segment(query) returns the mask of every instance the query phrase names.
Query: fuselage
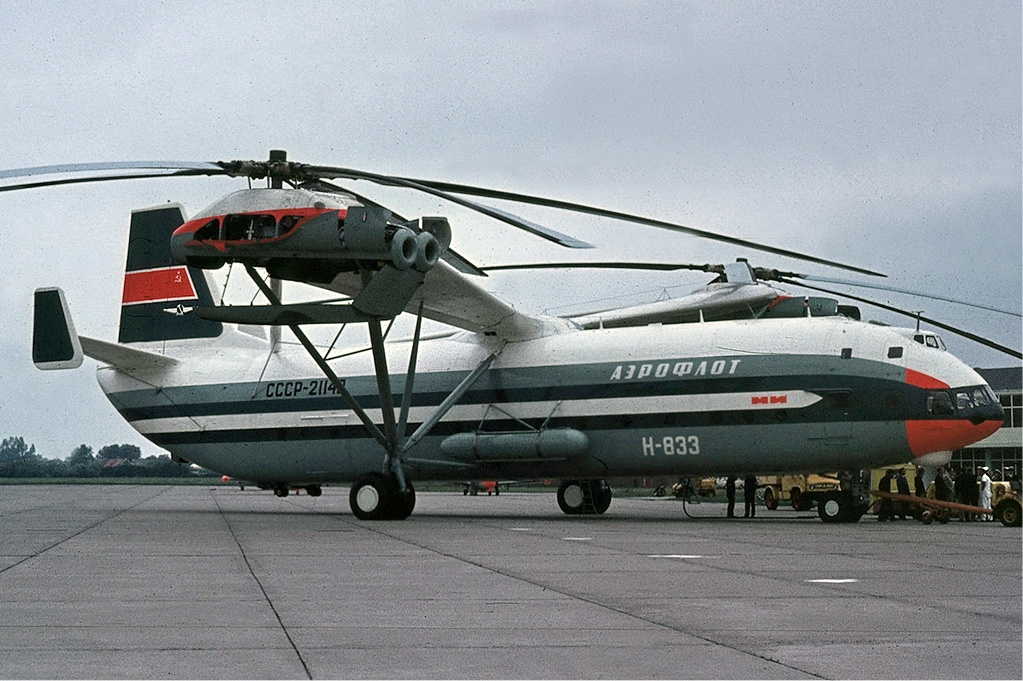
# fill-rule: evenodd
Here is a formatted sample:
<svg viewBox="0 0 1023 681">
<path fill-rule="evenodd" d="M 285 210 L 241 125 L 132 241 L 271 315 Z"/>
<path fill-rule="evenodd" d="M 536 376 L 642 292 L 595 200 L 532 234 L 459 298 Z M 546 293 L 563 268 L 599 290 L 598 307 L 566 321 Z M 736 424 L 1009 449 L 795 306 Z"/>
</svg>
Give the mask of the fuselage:
<svg viewBox="0 0 1023 681">
<path fill-rule="evenodd" d="M 554 478 L 832 471 L 910 462 L 937 465 L 947 460 L 952 450 L 986 437 L 1001 425 L 1003 415 L 998 401 L 980 376 L 948 352 L 918 343 L 896 329 L 834 317 L 734 321 L 569 331 L 514 343 L 464 331 L 420 343 L 407 435 L 412 433 L 483 359 L 496 351 L 497 359 L 432 430 L 407 454 L 406 469 L 413 479 Z M 169 341 L 139 347 L 165 352 L 181 361 L 174 368 L 134 378 L 107 366 L 99 369 L 99 381 L 114 406 L 144 436 L 177 456 L 222 474 L 269 485 L 344 482 L 382 467 L 384 452 L 301 348 L 285 345 L 272 354 L 268 343 L 228 327 L 218 339 Z M 382 421 L 371 356 L 366 352 L 329 362 L 376 424 Z M 393 394 L 402 395 L 411 343 L 388 343 L 387 352 Z M 475 446 L 498 432 L 503 437 L 495 447 Z"/>
</svg>

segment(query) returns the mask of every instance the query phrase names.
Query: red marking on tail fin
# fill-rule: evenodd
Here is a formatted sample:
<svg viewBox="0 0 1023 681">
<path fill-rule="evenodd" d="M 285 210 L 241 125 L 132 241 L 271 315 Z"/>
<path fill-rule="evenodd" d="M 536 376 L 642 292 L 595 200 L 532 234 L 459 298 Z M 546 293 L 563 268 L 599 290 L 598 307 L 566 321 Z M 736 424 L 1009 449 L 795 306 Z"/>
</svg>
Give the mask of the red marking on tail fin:
<svg viewBox="0 0 1023 681">
<path fill-rule="evenodd" d="M 187 268 L 183 266 L 172 266 L 172 267 L 143 270 L 125 273 L 122 301 L 123 305 L 184 300 L 192 300 L 198 297 Z"/>
</svg>

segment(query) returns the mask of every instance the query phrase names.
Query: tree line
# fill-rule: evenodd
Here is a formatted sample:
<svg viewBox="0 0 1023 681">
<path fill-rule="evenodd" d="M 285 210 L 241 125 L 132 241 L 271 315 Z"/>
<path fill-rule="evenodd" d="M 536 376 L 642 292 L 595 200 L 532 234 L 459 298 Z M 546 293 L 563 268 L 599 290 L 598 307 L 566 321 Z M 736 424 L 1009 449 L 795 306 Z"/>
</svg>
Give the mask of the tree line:
<svg viewBox="0 0 1023 681">
<path fill-rule="evenodd" d="M 168 455 L 142 457 L 139 446 L 128 444 L 115 444 L 104 446 L 94 453 L 93 448 L 85 444 L 78 445 L 64 460 L 47 458 L 38 454 L 34 445 L 27 444 L 22 437 L 9 437 L 0 442 L 0 478 L 113 478 L 136 477 L 194 477 L 190 464 L 173 462 Z"/>
</svg>

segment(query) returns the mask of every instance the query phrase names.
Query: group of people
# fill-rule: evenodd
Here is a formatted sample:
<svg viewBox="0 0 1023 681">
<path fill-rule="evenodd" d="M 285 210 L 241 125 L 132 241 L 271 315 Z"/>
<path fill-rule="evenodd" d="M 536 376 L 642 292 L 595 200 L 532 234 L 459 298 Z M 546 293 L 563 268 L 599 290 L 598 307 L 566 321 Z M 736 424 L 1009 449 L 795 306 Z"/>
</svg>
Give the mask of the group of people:
<svg viewBox="0 0 1023 681">
<path fill-rule="evenodd" d="M 896 471 L 892 469 L 886 470 L 878 485 L 878 491 L 910 496 L 910 492 L 908 480 L 903 467 Z M 881 522 L 892 521 L 896 519 L 904 520 L 908 512 L 912 516 L 912 510 L 906 502 L 895 501 L 882 497 L 878 512 L 877 520 Z M 915 478 L 915 488 L 917 492 L 916 496 L 925 496 L 919 492 L 923 487 L 922 478 L 922 469 L 918 469 L 921 471 Z M 896 489 L 891 489 L 894 480 Z"/>
<path fill-rule="evenodd" d="M 756 504 L 756 491 L 758 487 L 758 481 L 756 475 L 748 475 L 744 477 L 743 487 L 745 506 L 744 518 L 751 518 L 755 517 Z M 735 518 L 736 490 L 737 476 L 732 475 L 727 478 L 725 487 L 728 504 L 727 511 L 727 518 Z"/>
<path fill-rule="evenodd" d="M 986 466 L 978 466 L 976 476 L 967 468 L 957 469 L 943 466 L 938 468 L 934 481 L 934 498 L 939 501 L 953 502 L 969 506 L 990 510 L 992 502 L 992 480 L 990 468 Z M 910 495 L 908 480 L 905 475 L 905 469 L 892 470 L 888 469 L 878 485 L 879 491 Z M 904 520 L 907 514 L 915 515 L 908 507 L 913 505 L 888 499 L 882 499 L 878 513 L 878 521 Z M 960 520 L 964 522 L 979 520 L 990 521 L 995 519 L 990 513 L 976 513 L 960 511 Z M 926 496 L 926 489 L 923 478 L 923 468 L 917 468 L 913 495 L 920 497 Z M 1004 472 L 1003 476 L 1010 481 L 1016 478 L 1014 468 L 1008 467 Z M 891 489 L 894 480 L 895 490 Z M 917 506 L 915 512 L 920 512 Z"/>
</svg>

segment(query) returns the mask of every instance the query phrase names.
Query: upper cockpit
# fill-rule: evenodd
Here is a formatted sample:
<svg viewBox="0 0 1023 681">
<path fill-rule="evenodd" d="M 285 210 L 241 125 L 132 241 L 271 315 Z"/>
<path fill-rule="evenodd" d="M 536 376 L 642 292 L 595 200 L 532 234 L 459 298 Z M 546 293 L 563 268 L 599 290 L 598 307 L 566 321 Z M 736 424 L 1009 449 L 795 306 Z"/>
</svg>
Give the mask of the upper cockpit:
<svg viewBox="0 0 1023 681">
<path fill-rule="evenodd" d="M 946 347 L 940 336 L 932 332 L 900 328 L 895 328 L 894 330 L 917 343 L 926 347 L 942 351 L 946 351 Z"/>
</svg>

